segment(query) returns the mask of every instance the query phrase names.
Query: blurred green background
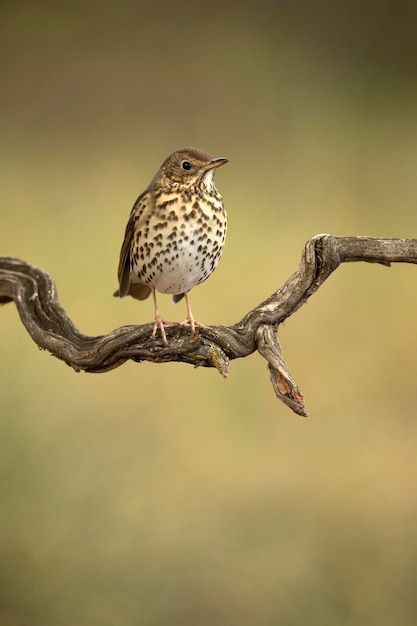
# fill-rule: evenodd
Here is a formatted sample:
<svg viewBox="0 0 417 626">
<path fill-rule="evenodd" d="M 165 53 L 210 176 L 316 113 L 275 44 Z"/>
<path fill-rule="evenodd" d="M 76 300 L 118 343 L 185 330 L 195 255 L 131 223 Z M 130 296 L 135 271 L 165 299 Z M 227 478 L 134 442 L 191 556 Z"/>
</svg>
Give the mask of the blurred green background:
<svg viewBox="0 0 417 626">
<path fill-rule="evenodd" d="M 306 398 L 310 419 L 297 418 L 274 397 L 263 360 L 257 355 L 232 363 L 227 383 L 214 371 L 179 365 L 127 364 L 105 375 L 78 374 L 37 348 L 25 331 L 12 304 L 2 307 L 0 377 L 0 626 L 108 626 L 412 625 L 417 611 L 417 388 L 416 267 L 354 264 L 342 266 L 307 304 L 280 331 L 286 359 Z M 233 323 L 280 286 L 297 267 L 305 240 L 318 233 L 413 237 L 417 228 L 417 6 L 415 2 L 217 2 L 47 2 L 3 1 L 0 6 L 1 94 L 0 104 L 1 172 L 0 253 L 19 257 L 44 268 L 56 280 L 61 303 L 81 332 L 100 335 L 122 325 L 152 321 L 152 303 L 113 299 L 119 251 L 131 206 L 168 153 L 185 145 L 196 145 L 231 161 L 215 175 L 230 217 L 227 247 L 216 273 L 191 295 L 195 316 L 206 324 Z M 184 308 L 161 296 L 161 309 L 168 318 L 184 319 Z"/>
</svg>

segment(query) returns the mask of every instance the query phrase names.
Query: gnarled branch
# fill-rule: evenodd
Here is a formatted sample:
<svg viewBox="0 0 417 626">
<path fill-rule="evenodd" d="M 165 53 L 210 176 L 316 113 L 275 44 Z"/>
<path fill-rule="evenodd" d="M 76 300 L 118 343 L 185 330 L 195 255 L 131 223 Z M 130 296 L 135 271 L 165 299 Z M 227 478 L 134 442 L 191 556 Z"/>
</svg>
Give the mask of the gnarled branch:
<svg viewBox="0 0 417 626">
<path fill-rule="evenodd" d="M 307 417 L 302 395 L 284 360 L 277 334 L 279 325 L 300 308 L 342 262 L 365 261 L 389 266 L 393 262 L 417 263 L 417 239 L 386 239 L 367 237 L 339 237 L 323 234 L 311 238 L 305 246 L 299 267 L 280 289 L 244 316 L 242 320 L 231 326 L 215 326 L 199 330 L 199 338 L 190 342 L 190 330 L 181 326 L 167 326 L 166 331 L 169 345 L 165 347 L 159 337 L 151 338 L 152 324 L 120 327 L 106 335 L 93 337 L 84 335 L 77 330 L 60 305 L 55 285 L 50 276 L 40 269 L 13 257 L 0 257 L 0 303 L 14 301 L 23 324 L 39 347 L 46 350 L 78 371 L 105 372 L 118 367 L 128 360 L 162 362 L 177 361 L 189 363 L 195 366 L 215 367 L 224 377 L 228 376 L 228 364 L 230 360 L 247 356 L 257 350 L 267 360 L 271 381 L 276 395 L 297 414 Z"/>
</svg>

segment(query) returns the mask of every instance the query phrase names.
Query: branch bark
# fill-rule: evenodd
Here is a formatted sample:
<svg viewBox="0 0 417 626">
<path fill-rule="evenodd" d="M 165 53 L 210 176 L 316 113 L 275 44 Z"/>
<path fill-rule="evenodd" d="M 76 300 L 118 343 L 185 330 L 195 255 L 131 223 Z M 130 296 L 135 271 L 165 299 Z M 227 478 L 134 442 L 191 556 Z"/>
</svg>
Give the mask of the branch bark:
<svg viewBox="0 0 417 626">
<path fill-rule="evenodd" d="M 164 346 L 160 338 L 151 338 L 153 324 L 120 327 L 106 335 L 92 337 L 82 334 L 73 324 L 59 303 L 56 287 L 51 277 L 42 270 L 14 257 L 0 257 L 0 305 L 14 300 L 23 324 L 36 344 L 78 371 L 101 373 L 118 367 L 129 359 L 138 362 L 146 360 L 159 363 L 174 361 L 189 363 L 195 366 L 215 367 L 226 379 L 230 360 L 245 357 L 257 350 L 267 361 L 272 384 L 277 397 L 299 415 L 308 416 L 303 397 L 285 362 L 277 334 L 279 325 L 299 309 L 341 263 L 363 261 L 389 266 L 393 262 L 417 263 L 417 239 L 386 239 L 367 237 L 339 237 L 324 234 L 313 237 L 306 243 L 299 267 L 279 289 L 232 326 L 215 326 L 199 330 L 200 338 L 191 342 L 189 329 L 179 326 L 166 326 L 169 347 Z"/>
</svg>

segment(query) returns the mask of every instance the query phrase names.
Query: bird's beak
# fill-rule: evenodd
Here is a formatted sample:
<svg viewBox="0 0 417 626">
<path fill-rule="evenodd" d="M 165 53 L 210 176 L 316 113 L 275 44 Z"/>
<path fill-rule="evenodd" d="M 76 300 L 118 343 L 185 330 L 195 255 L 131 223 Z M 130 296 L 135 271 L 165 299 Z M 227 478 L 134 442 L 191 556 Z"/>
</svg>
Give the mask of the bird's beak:
<svg viewBox="0 0 417 626">
<path fill-rule="evenodd" d="M 225 158 L 213 158 L 210 162 L 206 167 L 205 169 L 208 170 L 216 168 L 221 166 L 222 165 L 227 163 L 229 159 Z"/>
</svg>

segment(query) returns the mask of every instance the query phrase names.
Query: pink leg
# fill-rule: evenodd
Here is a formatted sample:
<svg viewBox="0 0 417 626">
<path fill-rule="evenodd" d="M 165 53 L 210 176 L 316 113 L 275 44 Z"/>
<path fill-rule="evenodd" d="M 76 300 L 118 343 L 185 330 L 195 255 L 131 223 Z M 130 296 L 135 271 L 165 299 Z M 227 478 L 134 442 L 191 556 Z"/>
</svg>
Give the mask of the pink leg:
<svg viewBox="0 0 417 626">
<path fill-rule="evenodd" d="M 165 331 L 165 326 L 174 325 L 180 325 L 179 323 L 163 319 L 159 311 L 157 303 L 156 292 L 155 288 L 151 287 L 152 291 L 152 295 L 154 304 L 155 318 L 152 336 L 155 339 L 158 328 L 160 330 L 162 339 L 165 346 L 168 346 L 168 342 Z"/>
<path fill-rule="evenodd" d="M 204 329 L 208 327 L 200 323 L 195 320 L 191 309 L 189 297 L 188 292 L 185 292 L 184 294 L 186 302 L 187 312 L 187 318 L 182 324 L 186 325 L 190 325 L 192 333 L 191 336 L 191 340 L 195 339 L 200 335 L 196 331 L 196 327 L 202 328 Z"/>
<path fill-rule="evenodd" d="M 166 336 L 164 325 L 164 321 L 161 316 L 158 308 L 156 295 L 156 291 L 154 287 L 152 287 L 152 295 L 154 304 L 155 316 L 155 320 L 152 335 L 155 339 L 158 328 L 160 329 L 161 334 L 164 345 L 168 346 L 168 342 Z"/>
</svg>

